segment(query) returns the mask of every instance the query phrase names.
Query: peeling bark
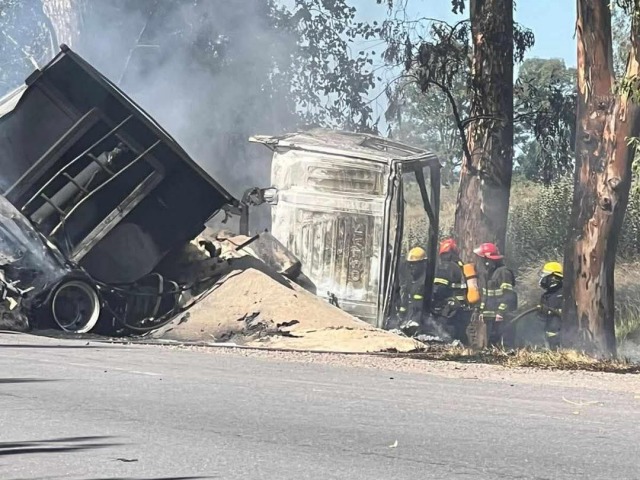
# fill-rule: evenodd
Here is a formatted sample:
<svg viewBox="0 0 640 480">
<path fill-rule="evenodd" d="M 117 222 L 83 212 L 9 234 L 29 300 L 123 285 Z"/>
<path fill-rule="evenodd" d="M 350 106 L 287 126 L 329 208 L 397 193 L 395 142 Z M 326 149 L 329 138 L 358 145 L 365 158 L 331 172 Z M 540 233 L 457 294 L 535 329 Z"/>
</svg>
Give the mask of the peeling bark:
<svg viewBox="0 0 640 480">
<path fill-rule="evenodd" d="M 504 250 L 513 163 L 513 0 L 470 0 L 470 15 L 472 27 L 473 55 L 472 66 L 472 97 L 470 117 L 479 119 L 469 125 L 467 142 L 472 159 L 472 168 L 463 161 L 455 217 L 455 233 L 464 258 L 471 258 L 473 248 L 483 242 L 494 242 Z"/>
<path fill-rule="evenodd" d="M 632 176 L 631 167 L 635 152 L 627 143 L 629 138 L 637 134 L 640 127 L 640 109 L 626 94 L 614 95 L 614 77 L 611 26 L 611 14 L 608 0 L 577 0 L 578 105 L 577 113 L 576 162 L 574 177 L 574 196 L 572 208 L 572 224 L 566 246 L 564 263 L 565 279 L 563 330 L 563 344 L 584 349 L 596 355 L 616 355 L 614 307 L 614 271 L 618 237 L 627 205 Z M 639 73 L 637 28 L 633 28 L 632 50 L 627 66 L 625 78 L 635 78 Z"/>
</svg>

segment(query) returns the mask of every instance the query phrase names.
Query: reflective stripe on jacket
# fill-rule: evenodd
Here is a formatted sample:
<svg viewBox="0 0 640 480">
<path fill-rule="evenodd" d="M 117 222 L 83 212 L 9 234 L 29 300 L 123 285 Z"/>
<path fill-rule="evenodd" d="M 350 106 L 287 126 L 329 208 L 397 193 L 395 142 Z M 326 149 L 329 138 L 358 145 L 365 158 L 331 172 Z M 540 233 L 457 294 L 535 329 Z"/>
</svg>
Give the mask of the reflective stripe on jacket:
<svg viewBox="0 0 640 480">
<path fill-rule="evenodd" d="M 481 290 L 481 300 L 480 307 L 482 314 L 486 317 L 493 317 L 515 311 L 518 305 L 517 298 L 517 294 L 515 291 L 515 277 L 512 271 L 505 266 L 498 266 L 493 272 L 486 281 L 486 285 Z"/>
<path fill-rule="evenodd" d="M 435 310 L 442 309 L 449 299 L 454 298 L 462 304 L 466 304 L 466 292 L 467 288 L 462 271 L 462 262 L 454 260 L 445 260 L 441 258 L 439 262 L 434 281 L 433 294 L 433 306 Z"/>
</svg>

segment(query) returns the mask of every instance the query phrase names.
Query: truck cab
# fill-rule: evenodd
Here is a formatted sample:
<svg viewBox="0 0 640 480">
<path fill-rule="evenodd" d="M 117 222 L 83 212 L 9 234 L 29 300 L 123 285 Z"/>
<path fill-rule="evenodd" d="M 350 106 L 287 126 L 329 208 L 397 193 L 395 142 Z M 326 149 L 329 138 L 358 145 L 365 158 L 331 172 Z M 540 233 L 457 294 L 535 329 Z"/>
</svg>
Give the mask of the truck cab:
<svg viewBox="0 0 640 480">
<path fill-rule="evenodd" d="M 266 189 L 265 202 L 272 204 L 272 234 L 301 260 L 303 271 L 317 287 L 317 294 L 337 303 L 344 310 L 379 328 L 387 327 L 397 304 L 406 252 L 415 245 L 426 249 L 428 258 L 425 285 L 425 308 L 429 308 L 435 268 L 439 216 L 440 162 L 433 153 L 377 136 L 318 129 L 279 136 L 253 136 L 250 141 L 263 144 L 273 151 L 271 188 Z"/>
</svg>

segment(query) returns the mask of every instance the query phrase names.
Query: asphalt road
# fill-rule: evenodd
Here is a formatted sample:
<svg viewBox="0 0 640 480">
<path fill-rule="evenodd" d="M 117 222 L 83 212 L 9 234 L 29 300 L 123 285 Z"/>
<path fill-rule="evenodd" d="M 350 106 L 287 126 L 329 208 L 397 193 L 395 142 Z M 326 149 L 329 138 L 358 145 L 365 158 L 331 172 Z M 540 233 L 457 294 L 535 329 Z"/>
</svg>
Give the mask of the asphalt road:
<svg viewBox="0 0 640 480">
<path fill-rule="evenodd" d="M 1 334 L 0 339 L 0 479 L 89 479 L 142 478 L 305 479 L 640 479 L 640 402 L 627 392 L 536 385 L 377 370 L 338 365 L 312 364 L 153 347 L 109 346 Z M 579 407 L 562 399 L 582 399 Z"/>
</svg>

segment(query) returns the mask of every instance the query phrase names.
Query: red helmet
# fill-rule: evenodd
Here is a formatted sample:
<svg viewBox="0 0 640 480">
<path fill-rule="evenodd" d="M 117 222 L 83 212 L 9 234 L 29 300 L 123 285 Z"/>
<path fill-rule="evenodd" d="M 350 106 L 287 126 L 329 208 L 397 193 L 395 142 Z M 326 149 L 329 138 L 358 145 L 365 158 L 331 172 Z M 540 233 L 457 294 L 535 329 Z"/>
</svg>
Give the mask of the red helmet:
<svg viewBox="0 0 640 480">
<path fill-rule="evenodd" d="M 492 260 L 500 260 L 504 258 L 500 253 L 498 248 L 495 244 L 491 243 L 484 243 L 472 251 L 480 257 Z"/>
<path fill-rule="evenodd" d="M 452 238 L 447 238 L 440 243 L 439 252 L 439 254 L 443 254 L 458 250 L 457 244 L 455 240 Z"/>
</svg>

